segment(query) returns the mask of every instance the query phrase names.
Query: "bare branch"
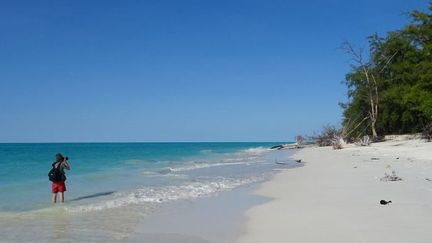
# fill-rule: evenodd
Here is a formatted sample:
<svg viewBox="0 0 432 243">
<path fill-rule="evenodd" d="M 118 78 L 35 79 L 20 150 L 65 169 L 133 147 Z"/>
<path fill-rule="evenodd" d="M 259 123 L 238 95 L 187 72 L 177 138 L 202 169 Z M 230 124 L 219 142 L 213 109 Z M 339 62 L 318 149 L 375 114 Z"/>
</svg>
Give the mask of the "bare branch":
<svg viewBox="0 0 432 243">
<path fill-rule="evenodd" d="M 396 55 L 399 51 L 398 49 L 390 58 L 389 57 L 385 64 L 380 71 L 381 74 L 383 71 L 391 61 Z"/>
</svg>

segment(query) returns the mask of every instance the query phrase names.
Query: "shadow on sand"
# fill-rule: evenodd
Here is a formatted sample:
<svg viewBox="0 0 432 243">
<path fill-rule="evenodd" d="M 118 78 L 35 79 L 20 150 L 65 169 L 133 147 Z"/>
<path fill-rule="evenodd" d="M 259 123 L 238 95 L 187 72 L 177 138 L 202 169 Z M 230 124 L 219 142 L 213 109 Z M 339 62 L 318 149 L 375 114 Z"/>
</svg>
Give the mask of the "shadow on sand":
<svg viewBox="0 0 432 243">
<path fill-rule="evenodd" d="M 108 191 L 106 192 L 102 192 L 89 195 L 76 198 L 69 200 L 70 201 L 78 201 L 88 199 L 104 196 L 107 196 L 112 194 L 116 191 Z"/>
</svg>

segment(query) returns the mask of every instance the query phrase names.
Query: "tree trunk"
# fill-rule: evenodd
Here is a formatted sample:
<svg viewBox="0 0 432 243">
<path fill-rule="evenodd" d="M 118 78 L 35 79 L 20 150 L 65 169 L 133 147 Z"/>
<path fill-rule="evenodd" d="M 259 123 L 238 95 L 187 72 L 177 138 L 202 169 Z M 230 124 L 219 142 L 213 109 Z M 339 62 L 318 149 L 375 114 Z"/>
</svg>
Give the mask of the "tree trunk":
<svg viewBox="0 0 432 243">
<path fill-rule="evenodd" d="M 361 50 L 357 52 L 349 42 L 345 42 L 342 47 L 345 51 L 353 56 L 353 60 L 358 64 L 365 77 L 368 90 L 370 108 L 369 113 L 370 123 L 374 142 L 378 137 L 376 126 L 377 119 L 379 114 L 379 102 L 380 104 L 378 85 L 377 81 L 373 72 L 373 68 L 372 70 L 368 69 L 373 66 L 371 62 L 367 63 L 364 63 Z M 396 55 L 398 52 L 396 51 L 387 61 L 378 73 L 381 73 L 384 69 Z"/>
<path fill-rule="evenodd" d="M 378 137 L 375 126 L 376 122 L 377 121 L 373 121 L 371 122 L 371 126 L 372 132 L 373 140 L 374 142 L 377 138 Z"/>
<path fill-rule="evenodd" d="M 371 74 L 373 83 L 374 90 L 375 94 L 373 99 L 372 97 L 372 109 L 373 119 L 371 123 L 372 133 L 373 137 L 373 141 L 376 141 L 378 137 L 376 129 L 376 123 L 378 115 L 379 99 L 378 85 L 375 78 L 375 75 Z"/>
</svg>

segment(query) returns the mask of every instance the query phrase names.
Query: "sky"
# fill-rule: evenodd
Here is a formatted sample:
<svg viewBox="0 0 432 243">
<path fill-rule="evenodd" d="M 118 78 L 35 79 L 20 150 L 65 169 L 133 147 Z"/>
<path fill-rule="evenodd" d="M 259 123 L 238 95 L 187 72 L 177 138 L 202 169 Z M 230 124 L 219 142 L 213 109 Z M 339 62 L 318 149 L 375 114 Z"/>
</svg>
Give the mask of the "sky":
<svg viewBox="0 0 432 243">
<path fill-rule="evenodd" d="M 329 0 L 325 1 L 303 0 L 282 1 L 272 0 L 207 0 L 77 1 L 63 0 L 41 1 L 0 1 L 0 142 L 144 142 L 255 141 L 292 141 L 296 134 L 311 135 L 326 124 L 340 124 L 342 112 L 337 103 L 346 101 L 346 88 L 342 83 L 344 76 L 350 69 L 350 58 L 338 48 L 345 41 L 350 41 L 358 47 L 367 48 L 367 36 L 375 33 L 382 34 L 400 28 L 409 21 L 407 12 L 414 9 L 426 10 L 427 0 Z"/>
</svg>

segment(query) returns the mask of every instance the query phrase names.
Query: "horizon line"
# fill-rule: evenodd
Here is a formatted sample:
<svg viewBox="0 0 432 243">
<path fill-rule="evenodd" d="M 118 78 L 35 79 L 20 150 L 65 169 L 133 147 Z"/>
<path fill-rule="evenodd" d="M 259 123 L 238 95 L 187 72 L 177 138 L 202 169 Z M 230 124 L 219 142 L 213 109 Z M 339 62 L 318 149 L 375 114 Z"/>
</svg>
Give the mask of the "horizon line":
<svg viewBox="0 0 432 243">
<path fill-rule="evenodd" d="M 85 143 L 294 143 L 294 141 L 82 141 L 64 142 L 60 141 L 62 142 L 0 142 L 0 144 L 66 144 Z"/>
</svg>

